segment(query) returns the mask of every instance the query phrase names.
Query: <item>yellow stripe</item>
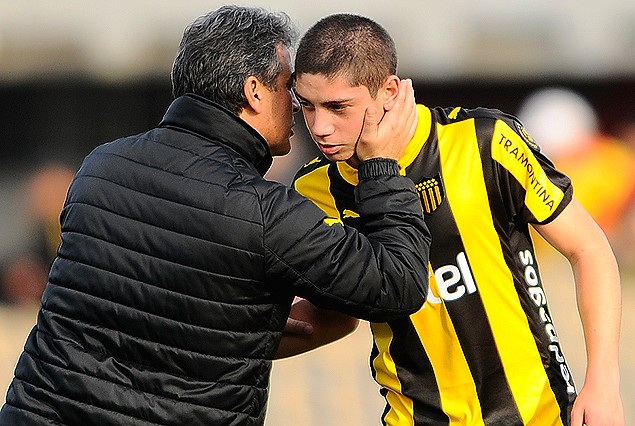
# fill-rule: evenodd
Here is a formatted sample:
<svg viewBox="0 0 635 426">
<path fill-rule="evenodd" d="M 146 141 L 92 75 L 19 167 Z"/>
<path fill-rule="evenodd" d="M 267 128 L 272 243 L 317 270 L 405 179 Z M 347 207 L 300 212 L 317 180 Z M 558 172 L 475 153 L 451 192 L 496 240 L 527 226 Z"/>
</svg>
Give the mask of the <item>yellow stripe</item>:
<svg viewBox="0 0 635 426">
<path fill-rule="evenodd" d="M 549 386 L 546 374 L 526 317 L 516 292 L 511 274 L 507 267 L 491 215 L 477 143 L 473 119 L 446 126 L 439 126 L 439 151 L 444 170 L 446 196 L 456 221 L 476 283 L 492 283 L 478 287 L 509 385 L 524 422 L 527 423 L 541 406 L 557 406 L 553 392 L 544 392 L 545 386 Z M 538 384 L 534 390 L 526 388 L 529 381 Z"/>
<path fill-rule="evenodd" d="M 384 387 L 387 391 L 386 399 L 391 409 L 385 414 L 384 419 L 387 425 L 414 426 L 413 414 L 414 412 L 412 400 L 403 395 L 401 389 L 401 384 L 397 375 L 396 366 L 389 350 L 393 335 L 389 326 L 385 323 L 371 323 L 371 329 L 375 343 L 379 352 L 378 356 L 372 360 L 373 366 L 376 372 L 375 380 Z"/>
<path fill-rule="evenodd" d="M 543 169 L 532 152 L 517 134 L 504 122 L 498 121 L 495 127 L 491 146 L 492 158 L 505 167 L 526 190 L 526 198 L 525 203 L 535 218 L 540 222 L 550 217 L 563 198 L 563 192 L 548 179 Z"/>
<path fill-rule="evenodd" d="M 333 197 L 327 189 L 330 187 L 330 180 L 328 174 L 328 166 L 323 166 L 297 179 L 294 184 L 296 190 L 301 194 L 310 199 L 331 218 L 341 219 Z"/>
<path fill-rule="evenodd" d="M 444 303 L 439 294 L 437 283 L 431 272 L 429 284 L 429 293 L 423 309 L 411 316 L 411 320 L 432 364 L 440 394 L 442 409 L 450 419 L 450 426 L 462 426 L 467 425 L 476 426 L 483 425 L 482 414 L 475 386 L 467 363 L 458 340 L 455 330 Z"/>
<path fill-rule="evenodd" d="M 398 162 L 401 167 L 402 174 L 405 174 L 405 168 L 411 164 L 417 157 L 430 134 L 431 126 L 431 111 L 426 107 L 422 105 L 417 105 L 417 109 L 418 121 L 414 136 L 413 137 L 407 146 L 402 156 Z"/>
</svg>

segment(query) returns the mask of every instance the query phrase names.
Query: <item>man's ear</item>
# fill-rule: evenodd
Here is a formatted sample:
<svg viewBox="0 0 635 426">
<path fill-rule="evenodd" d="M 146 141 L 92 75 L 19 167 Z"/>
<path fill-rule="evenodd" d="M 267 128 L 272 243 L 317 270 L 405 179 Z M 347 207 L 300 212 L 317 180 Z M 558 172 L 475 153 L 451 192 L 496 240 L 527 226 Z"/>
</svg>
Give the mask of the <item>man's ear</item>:
<svg viewBox="0 0 635 426">
<path fill-rule="evenodd" d="M 399 88 L 399 77 L 395 75 L 390 75 L 392 76 L 387 77 L 384 83 L 380 88 L 378 92 L 378 96 L 381 96 L 383 99 L 384 110 L 390 110 L 394 105 L 398 94 Z"/>
<path fill-rule="evenodd" d="M 263 97 L 265 88 L 258 78 L 254 76 L 249 76 L 246 80 L 244 84 L 244 92 L 245 96 L 250 108 L 256 113 L 262 112 L 263 104 Z"/>
</svg>

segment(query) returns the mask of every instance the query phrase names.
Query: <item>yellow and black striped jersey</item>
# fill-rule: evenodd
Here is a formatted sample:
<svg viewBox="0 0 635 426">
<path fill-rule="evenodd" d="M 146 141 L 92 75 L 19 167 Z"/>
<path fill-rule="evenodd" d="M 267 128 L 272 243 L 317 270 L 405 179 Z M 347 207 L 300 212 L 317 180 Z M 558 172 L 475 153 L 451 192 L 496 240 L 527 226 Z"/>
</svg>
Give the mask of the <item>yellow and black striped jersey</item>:
<svg viewBox="0 0 635 426">
<path fill-rule="evenodd" d="M 571 180 L 556 169 L 514 117 L 493 109 L 431 108 L 418 105 L 419 123 L 415 134 L 399 163 L 403 172 L 416 183 L 426 215 L 426 222 L 432 234 L 429 269 L 430 287 L 426 303 L 419 312 L 401 320 L 371 324 L 374 340 L 370 365 L 387 403 L 382 422 L 389 425 L 567 425 L 576 392 L 548 309 L 529 231 L 529 224 L 543 224 L 553 220 L 572 199 Z M 294 181 L 295 188 L 313 201 L 329 215 L 353 226 L 361 226 L 359 215 L 355 212 L 354 187 L 357 183 L 356 170 L 344 163 L 319 158 L 302 167 Z"/>
</svg>

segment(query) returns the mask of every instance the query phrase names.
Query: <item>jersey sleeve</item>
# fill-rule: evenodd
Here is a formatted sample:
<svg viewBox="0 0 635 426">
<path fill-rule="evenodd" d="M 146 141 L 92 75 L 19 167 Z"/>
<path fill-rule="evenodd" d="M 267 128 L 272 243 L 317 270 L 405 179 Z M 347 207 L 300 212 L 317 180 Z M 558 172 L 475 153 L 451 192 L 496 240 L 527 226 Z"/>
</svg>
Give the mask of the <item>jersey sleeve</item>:
<svg viewBox="0 0 635 426">
<path fill-rule="evenodd" d="M 555 219 L 571 200 L 573 195 L 573 188 L 570 179 L 556 168 L 551 160 L 543 153 L 538 145 L 514 116 L 503 116 L 495 120 L 491 145 L 491 154 L 495 170 L 497 171 L 501 194 L 510 211 L 510 215 L 515 219 L 534 224 L 545 224 Z"/>
</svg>

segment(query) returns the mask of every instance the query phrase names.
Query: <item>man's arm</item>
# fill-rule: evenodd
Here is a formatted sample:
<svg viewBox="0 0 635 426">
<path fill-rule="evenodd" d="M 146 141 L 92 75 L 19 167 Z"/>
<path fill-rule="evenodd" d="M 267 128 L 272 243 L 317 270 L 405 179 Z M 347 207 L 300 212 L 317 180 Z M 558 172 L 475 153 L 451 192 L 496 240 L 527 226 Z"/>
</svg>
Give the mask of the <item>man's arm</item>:
<svg viewBox="0 0 635 426">
<path fill-rule="evenodd" d="M 587 365 L 585 382 L 574 405 L 572 416 L 572 426 L 593 425 L 624 425 L 623 411 L 619 389 L 619 371 L 618 360 L 621 313 L 621 294 L 619 273 L 614 255 L 603 232 L 577 200 L 573 199 L 561 214 L 550 224 L 536 226 L 537 231 L 555 248 L 567 258 L 571 265 L 575 281 L 577 302 L 585 338 L 587 357 Z"/>
</svg>

